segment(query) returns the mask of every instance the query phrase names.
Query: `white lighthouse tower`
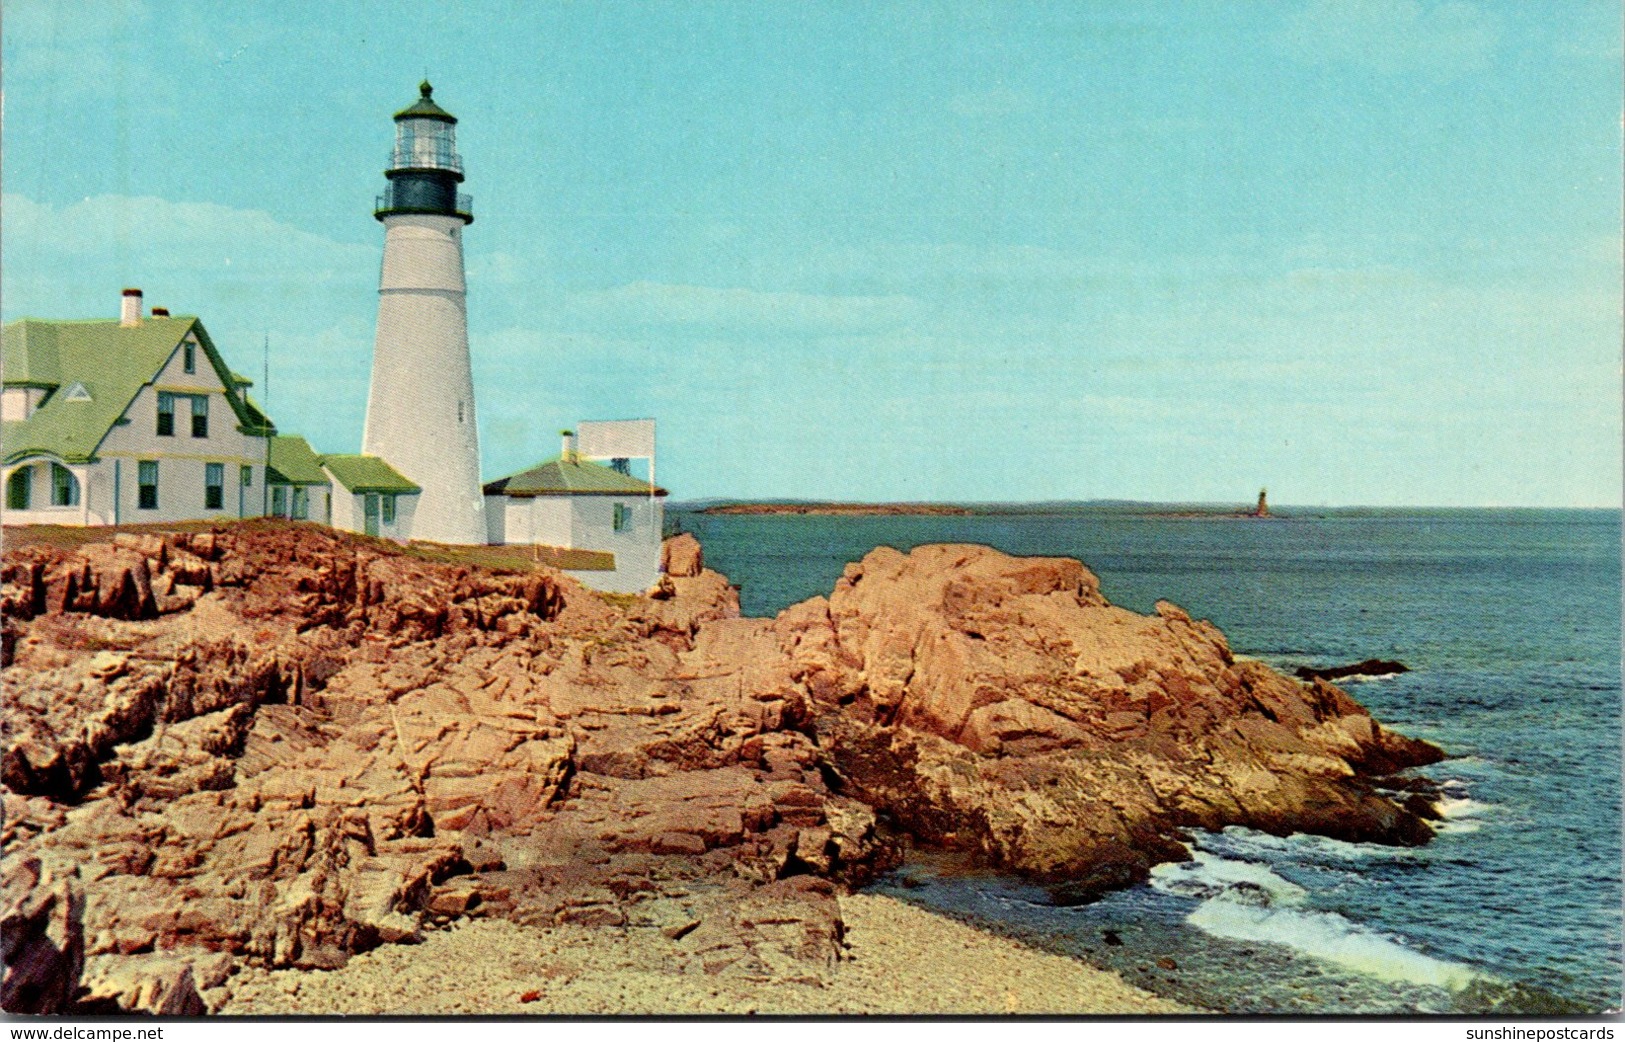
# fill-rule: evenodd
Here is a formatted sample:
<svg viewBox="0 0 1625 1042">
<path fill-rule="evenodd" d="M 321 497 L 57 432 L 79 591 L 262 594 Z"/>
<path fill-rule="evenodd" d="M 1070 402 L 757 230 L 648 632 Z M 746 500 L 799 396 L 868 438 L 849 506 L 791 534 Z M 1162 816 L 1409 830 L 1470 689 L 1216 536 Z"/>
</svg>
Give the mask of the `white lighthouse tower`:
<svg viewBox="0 0 1625 1042">
<path fill-rule="evenodd" d="M 466 295 L 461 234 L 473 220 L 469 198 L 456 192 L 464 176 L 455 145 L 455 118 L 432 100 L 432 86 L 424 81 L 416 103 L 396 114 L 396 140 L 384 193 L 378 198 L 375 215 L 385 226 L 378 320 L 362 451 L 383 458 L 422 488 L 412 528 L 413 538 L 452 544 L 479 544 L 487 541 L 479 466 L 478 440 L 466 321 Z"/>
</svg>

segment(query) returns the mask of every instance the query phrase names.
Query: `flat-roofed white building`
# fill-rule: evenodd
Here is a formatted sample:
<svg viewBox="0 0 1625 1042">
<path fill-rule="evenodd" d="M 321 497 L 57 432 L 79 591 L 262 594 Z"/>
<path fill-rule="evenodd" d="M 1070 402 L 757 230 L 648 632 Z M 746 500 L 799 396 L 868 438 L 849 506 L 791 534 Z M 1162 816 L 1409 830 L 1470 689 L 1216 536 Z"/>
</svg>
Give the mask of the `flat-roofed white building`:
<svg viewBox="0 0 1625 1042">
<path fill-rule="evenodd" d="M 659 582 L 665 490 L 616 469 L 581 458 L 575 450 L 572 436 L 567 433 L 561 456 L 484 485 L 489 541 L 494 544 L 531 545 L 594 551 L 614 555 L 614 569 L 568 571 L 589 586 L 606 592 L 643 593 Z"/>
</svg>

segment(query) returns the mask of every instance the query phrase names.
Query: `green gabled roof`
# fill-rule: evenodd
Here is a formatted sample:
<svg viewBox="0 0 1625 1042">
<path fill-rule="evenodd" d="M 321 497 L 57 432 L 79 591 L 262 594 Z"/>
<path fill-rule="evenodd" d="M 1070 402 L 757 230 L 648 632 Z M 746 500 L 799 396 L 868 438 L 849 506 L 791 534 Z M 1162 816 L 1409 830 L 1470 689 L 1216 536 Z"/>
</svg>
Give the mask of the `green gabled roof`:
<svg viewBox="0 0 1625 1042">
<path fill-rule="evenodd" d="M 410 106 L 395 114 L 394 119 L 399 120 L 409 118 L 424 118 L 435 119 L 454 124 L 458 120 L 432 100 L 432 85 L 425 81 L 420 84 L 420 98 Z"/>
<path fill-rule="evenodd" d="M 142 387 L 153 381 L 189 331 L 193 331 L 227 391 L 226 397 L 244 428 L 255 434 L 270 423 L 256 410 L 250 411 L 230 380 L 231 375 L 200 322 L 193 316 L 147 318 L 133 326 L 123 326 L 116 320 L 19 320 L 4 327 L 1 362 L 6 386 L 60 387 L 82 382 L 90 400 L 70 401 L 60 393 L 51 393 L 28 419 L 5 424 L 0 431 L 0 452 L 7 464 L 32 455 L 51 455 L 68 462 L 89 462 L 113 426 L 119 422 Z"/>
<path fill-rule="evenodd" d="M 322 460 L 303 437 L 290 435 L 270 438 L 267 481 L 273 484 L 325 485 L 330 482 L 322 467 Z"/>
<path fill-rule="evenodd" d="M 403 476 L 384 460 L 376 456 L 355 454 L 351 455 L 328 455 L 321 457 L 321 463 L 342 486 L 352 493 L 373 492 L 396 493 L 421 493 L 421 488 Z"/>
<path fill-rule="evenodd" d="M 650 495 L 665 496 L 667 492 L 644 481 L 620 473 L 606 466 L 572 457 L 561 457 L 516 474 L 490 482 L 484 486 L 485 494 L 523 497 L 545 495 Z"/>
<path fill-rule="evenodd" d="M 254 436 L 266 436 L 275 434 L 276 428 L 274 424 L 252 398 L 243 393 L 241 415 L 246 416 L 246 420 L 240 425 L 239 430 L 243 433 Z"/>
<path fill-rule="evenodd" d="M 22 320 L 6 327 L 4 331 L 4 383 L 9 386 L 57 387 L 61 382 L 57 346 L 56 323 Z"/>
</svg>

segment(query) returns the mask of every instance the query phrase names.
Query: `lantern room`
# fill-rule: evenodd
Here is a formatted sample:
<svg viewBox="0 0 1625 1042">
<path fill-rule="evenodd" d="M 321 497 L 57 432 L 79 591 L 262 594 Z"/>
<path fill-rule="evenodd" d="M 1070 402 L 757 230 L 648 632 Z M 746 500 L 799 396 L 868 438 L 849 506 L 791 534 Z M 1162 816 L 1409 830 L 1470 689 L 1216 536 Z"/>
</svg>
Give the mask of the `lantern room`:
<svg viewBox="0 0 1625 1042">
<path fill-rule="evenodd" d="M 412 105 L 395 114 L 396 137 L 389 168 L 384 172 L 389 183 L 377 200 L 375 215 L 379 220 L 396 213 L 440 214 L 460 217 L 466 222 L 472 222 L 471 199 L 456 191 L 456 185 L 464 180 L 460 155 L 456 153 L 455 132 L 456 118 L 442 108 L 432 99 L 432 85 L 426 81 L 420 84 L 420 98 Z"/>
</svg>

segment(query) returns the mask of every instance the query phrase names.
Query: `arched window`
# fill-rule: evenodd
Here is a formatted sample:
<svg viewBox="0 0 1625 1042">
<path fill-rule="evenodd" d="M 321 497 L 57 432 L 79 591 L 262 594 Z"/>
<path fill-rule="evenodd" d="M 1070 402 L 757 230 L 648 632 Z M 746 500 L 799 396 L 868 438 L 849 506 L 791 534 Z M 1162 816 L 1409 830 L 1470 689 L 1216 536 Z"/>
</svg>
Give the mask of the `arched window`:
<svg viewBox="0 0 1625 1042">
<path fill-rule="evenodd" d="M 32 466 L 23 466 L 16 469 L 7 480 L 6 491 L 6 504 L 8 509 L 17 510 L 29 510 L 31 505 Z"/>
<path fill-rule="evenodd" d="M 51 502 L 54 507 L 70 507 L 80 505 L 80 487 L 76 476 L 64 466 L 56 463 L 51 463 Z"/>
</svg>

